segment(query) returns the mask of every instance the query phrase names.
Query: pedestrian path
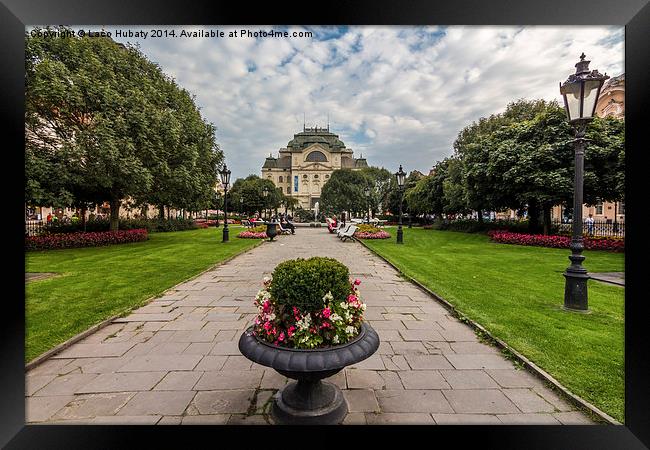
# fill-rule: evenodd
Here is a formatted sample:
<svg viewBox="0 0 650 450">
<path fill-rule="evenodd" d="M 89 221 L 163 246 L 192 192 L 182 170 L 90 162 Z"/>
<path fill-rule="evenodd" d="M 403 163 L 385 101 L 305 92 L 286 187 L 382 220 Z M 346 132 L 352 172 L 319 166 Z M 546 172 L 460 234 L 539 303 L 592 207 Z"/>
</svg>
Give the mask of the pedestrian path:
<svg viewBox="0 0 650 450">
<path fill-rule="evenodd" d="M 26 373 L 26 421 L 32 423 L 151 424 L 266 424 L 269 420 L 267 412 L 273 394 L 288 381 L 273 370 L 253 363 L 240 354 L 237 343 L 242 331 L 249 326 L 257 311 L 252 302 L 263 278 L 281 261 L 300 257 L 327 256 L 338 259 L 349 267 L 353 277 L 361 279 L 360 292 L 367 305 L 366 318 L 379 334 L 382 344 L 375 355 L 355 366 L 349 367 L 329 379 L 342 388 L 350 409 L 344 424 L 590 424 L 590 420 L 527 372 L 517 368 L 496 349 L 479 341 L 473 330 L 453 317 L 424 291 L 400 277 L 396 270 L 357 242 L 342 243 L 325 229 L 301 229 L 293 236 L 281 236 L 168 291 L 165 295 L 76 343 Z"/>
</svg>

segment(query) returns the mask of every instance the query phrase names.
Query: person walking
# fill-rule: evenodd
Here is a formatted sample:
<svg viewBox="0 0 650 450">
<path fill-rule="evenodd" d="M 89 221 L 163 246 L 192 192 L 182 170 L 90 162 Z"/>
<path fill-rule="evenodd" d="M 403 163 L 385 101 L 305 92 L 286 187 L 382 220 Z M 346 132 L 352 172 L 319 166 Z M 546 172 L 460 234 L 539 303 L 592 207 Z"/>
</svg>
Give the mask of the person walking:
<svg viewBox="0 0 650 450">
<path fill-rule="evenodd" d="M 594 220 L 592 214 L 589 214 L 587 219 L 585 219 L 585 221 L 587 225 L 587 231 L 588 235 L 593 236 L 594 234 Z"/>
</svg>

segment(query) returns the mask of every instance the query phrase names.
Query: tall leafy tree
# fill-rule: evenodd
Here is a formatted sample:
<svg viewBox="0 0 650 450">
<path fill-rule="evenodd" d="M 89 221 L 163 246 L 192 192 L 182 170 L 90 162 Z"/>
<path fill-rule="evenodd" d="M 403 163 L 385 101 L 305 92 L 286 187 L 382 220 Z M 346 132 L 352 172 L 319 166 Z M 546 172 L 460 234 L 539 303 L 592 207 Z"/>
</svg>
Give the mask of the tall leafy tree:
<svg viewBox="0 0 650 450">
<path fill-rule="evenodd" d="M 369 185 L 370 179 L 359 171 L 354 171 L 350 169 L 340 169 L 334 171 L 329 179 L 323 186 L 320 198 L 322 206 L 322 211 L 327 214 L 339 214 L 344 211 L 360 214 L 364 214 L 366 210 L 366 202 L 364 194 L 364 188 Z"/>
<path fill-rule="evenodd" d="M 26 34 L 26 182 L 25 200 L 30 203 L 60 205 L 86 204 L 107 201 L 111 204 L 111 229 L 117 229 L 120 205 L 124 199 L 131 198 L 137 201 L 194 208 L 207 199 L 208 191 L 214 184 L 216 166 L 222 156 L 214 142 L 214 130 L 202 120 L 191 98 L 135 47 L 122 45 L 103 37 L 75 37 L 70 34 L 54 39 Z M 169 161 L 184 161 L 175 167 Z"/>
</svg>

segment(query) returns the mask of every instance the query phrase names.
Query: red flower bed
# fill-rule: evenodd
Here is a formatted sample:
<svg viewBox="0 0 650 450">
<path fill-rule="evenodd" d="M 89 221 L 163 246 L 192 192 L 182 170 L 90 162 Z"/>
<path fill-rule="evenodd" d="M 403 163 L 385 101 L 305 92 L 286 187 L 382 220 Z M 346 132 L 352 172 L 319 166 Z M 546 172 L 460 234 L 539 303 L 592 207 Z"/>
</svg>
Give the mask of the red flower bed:
<svg viewBox="0 0 650 450">
<path fill-rule="evenodd" d="M 267 238 L 266 232 L 259 232 L 245 231 L 241 231 L 237 236 L 237 237 L 247 239 L 263 239 Z"/>
<path fill-rule="evenodd" d="M 384 231 L 374 232 L 376 233 L 368 232 L 355 232 L 354 236 L 360 239 L 386 239 L 391 237 L 391 236 L 388 232 Z"/>
<path fill-rule="evenodd" d="M 494 230 L 487 233 L 491 240 L 496 242 L 508 244 L 549 247 L 554 248 L 570 248 L 571 237 L 567 236 L 551 235 L 537 235 L 517 233 L 499 230 Z M 583 242 L 585 249 L 592 250 L 624 251 L 625 244 L 623 239 L 600 237 L 584 237 Z"/>
<path fill-rule="evenodd" d="M 60 233 L 38 236 L 29 236 L 25 238 L 25 251 L 58 249 L 82 247 L 90 247 L 144 241 L 148 239 L 148 233 L 146 229 L 134 229 L 127 230 L 100 232 L 90 232 Z"/>
</svg>

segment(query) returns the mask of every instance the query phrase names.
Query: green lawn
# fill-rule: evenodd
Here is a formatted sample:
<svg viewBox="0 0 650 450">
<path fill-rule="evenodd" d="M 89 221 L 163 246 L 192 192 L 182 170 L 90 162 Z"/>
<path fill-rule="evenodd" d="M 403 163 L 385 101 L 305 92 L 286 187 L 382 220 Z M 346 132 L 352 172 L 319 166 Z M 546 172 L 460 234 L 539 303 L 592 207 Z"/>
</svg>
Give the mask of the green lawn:
<svg viewBox="0 0 650 450">
<path fill-rule="evenodd" d="M 589 280 L 589 307 L 592 313 L 586 315 L 562 311 L 565 278 L 561 275 L 569 264 L 569 250 L 521 246 L 492 243 L 486 235 L 404 228 L 404 245 L 395 245 L 395 228 L 390 231 L 394 238 L 383 240 L 365 240 L 366 244 L 398 267 L 407 275 L 415 279 L 451 303 L 461 312 L 477 322 L 549 373 L 570 390 L 620 421 L 624 421 L 624 288 Z M 585 266 L 590 272 L 624 271 L 624 254 L 599 251 L 585 251 Z"/>
<path fill-rule="evenodd" d="M 171 287 L 205 270 L 228 257 L 255 246 L 260 240 L 235 238 L 241 227 L 230 227 L 230 243 L 222 244 L 222 227 L 178 232 L 151 233 L 149 241 L 101 247 L 31 252 L 26 253 L 26 272 L 56 272 L 62 275 L 49 279 L 26 283 L 26 361 L 30 361 L 39 355 L 73 336 L 114 315 L 123 313 L 142 305 L 146 299 L 160 294 Z"/>
</svg>

